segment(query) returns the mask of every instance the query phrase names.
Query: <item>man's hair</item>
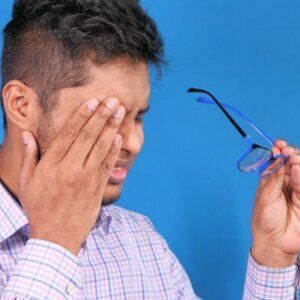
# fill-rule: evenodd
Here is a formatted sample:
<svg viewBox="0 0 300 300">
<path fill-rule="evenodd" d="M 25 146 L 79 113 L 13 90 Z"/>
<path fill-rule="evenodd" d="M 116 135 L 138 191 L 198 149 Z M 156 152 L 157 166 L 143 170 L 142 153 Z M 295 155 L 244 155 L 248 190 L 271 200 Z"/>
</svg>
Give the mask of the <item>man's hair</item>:
<svg viewBox="0 0 300 300">
<path fill-rule="evenodd" d="M 20 80 L 34 89 L 39 98 L 40 104 L 45 114 L 50 113 L 56 103 L 56 96 L 62 88 L 84 86 L 88 81 L 88 71 L 87 62 L 90 61 L 98 65 L 111 62 L 119 58 L 128 58 L 131 63 L 142 62 L 153 65 L 159 70 L 164 61 L 163 40 L 154 21 L 142 8 L 138 0 L 14 0 L 12 20 L 8 23 L 4 30 L 4 43 L 2 57 L 2 88 L 12 79 Z M 8 128 L 5 114 L 2 96 L 1 103 L 4 114 L 4 129 Z"/>
</svg>

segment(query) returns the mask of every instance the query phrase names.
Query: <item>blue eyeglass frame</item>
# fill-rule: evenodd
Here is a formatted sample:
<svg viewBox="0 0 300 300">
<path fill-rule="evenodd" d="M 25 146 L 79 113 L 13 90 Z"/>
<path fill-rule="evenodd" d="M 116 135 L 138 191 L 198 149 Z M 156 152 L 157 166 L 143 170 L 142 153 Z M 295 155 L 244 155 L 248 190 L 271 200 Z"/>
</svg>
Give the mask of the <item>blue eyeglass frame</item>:
<svg viewBox="0 0 300 300">
<path fill-rule="evenodd" d="M 261 130 L 244 114 L 234 107 L 228 104 L 219 102 L 214 95 L 207 91 L 202 89 L 196 88 L 191 88 L 187 91 L 190 93 L 201 93 L 206 94 L 213 99 L 209 99 L 204 97 L 198 97 L 197 102 L 205 104 L 217 105 L 222 111 L 239 133 L 246 141 L 250 146 L 246 152 L 242 156 L 238 161 L 237 164 L 240 171 L 245 172 L 240 167 L 241 162 L 254 150 L 258 148 L 269 151 L 273 154 L 272 150 L 262 146 L 255 143 L 247 133 L 242 129 L 228 112 L 226 108 L 234 112 L 242 118 L 267 142 L 273 147 L 275 146 L 275 142 L 265 133 Z M 278 170 L 287 162 L 289 157 L 284 155 L 275 155 L 271 154 L 269 159 L 258 168 L 260 174 L 261 174 L 272 164 L 278 159 L 283 159 L 274 169 L 269 170 L 263 175 L 261 175 L 263 178 L 267 177 L 272 174 Z"/>
</svg>

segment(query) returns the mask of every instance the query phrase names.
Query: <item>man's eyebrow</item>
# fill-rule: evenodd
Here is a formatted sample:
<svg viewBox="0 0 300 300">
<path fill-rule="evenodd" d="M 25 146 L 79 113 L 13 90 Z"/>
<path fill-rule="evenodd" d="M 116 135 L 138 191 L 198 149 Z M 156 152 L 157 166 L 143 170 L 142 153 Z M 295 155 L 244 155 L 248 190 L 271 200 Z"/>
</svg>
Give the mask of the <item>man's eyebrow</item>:
<svg viewBox="0 0 300 300">
<path fill-rule="evenodd" d="M 145 114 L 145 113 L 149 112 L 150 108 L 150 105 L 147 106 L 147 107 L 138 111 L 138 114 L 141 115 Z M 126 115 L 130 114 L 132 111 L 130 110 L 128 111 L 126 111 Z"/>
</svg>

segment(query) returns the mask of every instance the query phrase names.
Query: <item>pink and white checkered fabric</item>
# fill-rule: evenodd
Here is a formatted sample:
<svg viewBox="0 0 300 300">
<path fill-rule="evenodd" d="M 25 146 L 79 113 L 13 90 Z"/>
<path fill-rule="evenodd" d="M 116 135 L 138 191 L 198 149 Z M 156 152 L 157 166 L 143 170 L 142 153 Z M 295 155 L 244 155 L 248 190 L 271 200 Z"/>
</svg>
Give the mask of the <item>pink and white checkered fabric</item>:
<svg viewBox="0 0 300 300">
<path fill-rule="evenodd" d="M 247 274 L 244 290 L 244 295 L 243 300 L 262 299 L 267 300 L 276 300 L 280 299 L 285 300 L 300 299 L 299 294 L 299 268 L 298 264 L 285 268 L 273 268 L 262 266 L 255 262 L 250 254 L 248 261 Z"/>
<path fill-rule="evenodd" d="M 156 231 L 148 218 L 139 214 L 111 205 L 102 208 L 96 223 L 89 235 L 86 242 L 77 257 L 57 244 L 42 240 L 29 238 L 30 234 L 30 228 L 23 210 L 15 200 L 4 184 L 0 182 L 0 300 L 20 299 L 116 299 L 199 299 L 195 294 L 188 277 L 180 263 L 170 250 L 166 242 Z"/>
</svg>

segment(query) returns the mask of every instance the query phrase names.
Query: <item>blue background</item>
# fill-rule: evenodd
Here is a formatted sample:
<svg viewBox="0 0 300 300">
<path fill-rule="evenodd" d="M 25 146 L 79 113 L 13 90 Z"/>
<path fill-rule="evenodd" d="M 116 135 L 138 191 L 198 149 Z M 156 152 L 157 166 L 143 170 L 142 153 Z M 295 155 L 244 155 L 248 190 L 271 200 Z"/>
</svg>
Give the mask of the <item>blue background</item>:
<svg viewBox="0 0 300 300">
<path fill-rule="evenodd" d="M 247 1 L 231 0 L 183 0 L 161 1 L 143 0 L 143 5 L 155 19 L 165 39 L 169 65 L 161 80 L 153 80 L 151 113 L 145 117 L 146 144 L 144 149 L 128 179 L 120 205 L 149 216 L 158 230 L 165 238 L 185 268 L 198 295 L 206 299 L 241 299 L 248 253 L 251 242 L 250 223 L 254 196 L 258 181 L 257 174 L 245 175 L 236 169 L 236 160 L 245 150 L 247 146 L 216 107 L 202 105 L 195 102 L 196 95 L 190 95 L 185 92 L 191 86 L 206 88 L 222 100 L 238 107 L 273 137 L 283 137 L 293 144 L 297 144 L 299 135 L 297 124 L 300 106 L 299 74 L 300 60 L 299 53 L 300 1 L 258 0 Z M 1 1 L 0 14 L 1 29 L 9 19 L 12 1 Z"/>
</svg>

